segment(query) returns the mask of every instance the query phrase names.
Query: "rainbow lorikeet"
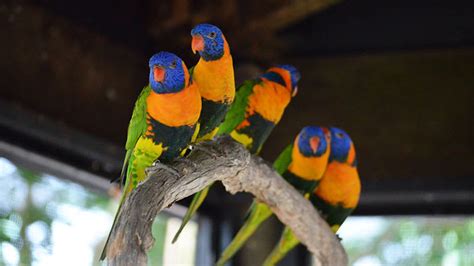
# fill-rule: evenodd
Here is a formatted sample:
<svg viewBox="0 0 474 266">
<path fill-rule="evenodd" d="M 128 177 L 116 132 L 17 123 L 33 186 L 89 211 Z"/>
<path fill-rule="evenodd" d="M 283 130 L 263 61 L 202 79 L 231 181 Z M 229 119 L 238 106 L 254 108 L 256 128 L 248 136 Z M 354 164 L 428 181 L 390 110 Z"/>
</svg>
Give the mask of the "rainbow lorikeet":
<svg viewBox="0 0 474 266">
<path fill-rule="evenodd" d="M 219 126 L 222 122 L 235 97 L 235 86 L 233 62 L 230 52 L 230 48 L 221 30 L 216 26 L 209 24 L 199 24 L 191 30 L 193 52 L 199 52 L 200 58 L 198 62 L 190 71 L 193 81 L 198 85 L 202 99 L 202 108 L 199 120 L 200 128 L 196 142 L 212 139 L 216 134 Z M 208 189 L 205 189 L 195 194 L 195 195 L 172 242 L 175 242 L 186 225 L 201 204 L 207 194 Z"/>
<path fill-rule="evenodd" d="M 293 144 L 289 145 L 279 156 L 273 165 L 276 171 L 282 175 L 288 182 L 303 193 L 310 193 L 318 184 L 326 168 L 330 151 L 329 140 L 329 133 L 324 128 L 313 126 L 309 126 L 303 128 L 296 137 Z M 244 224 L 227 248 L 225 249 L 216 265 L 224 265 L 242 246 L 261 224 L 272 215 L 271 209 L 265 204 L 254 201 L 249 211 L 249 215 Z"/>
<path fill-rule="evenodd" d="M 297 84 L 302 76 L 295 67 L 290 65 L 279 65 L 269 69 L 257 79 L 246 81 L 238 88 L 235 102 L 231 107 L 227 114 L 223 123 L 219 128 L 218 134 L 228 133 L 233 138 L 245 146 L 251 153 L 255 154 L 259 153 L 264 143 L 273 129 L 279 122 L 284 112 L 292 97 L 296 95 L 298 90 Z"/>
<path fill-rule="evenodd" d="M 330 128 L 331 136 L 331 151 L 327 168 L 319 185 L 310 196 L 310 200 L 330 226 L 335 234 L 340 226 L 356 207 L 358 203 L 361 189 L 361 185 L 357 169 L 357 162 L 354 146 L 348 134 L 342 130 L 334 127 Z M 265 261 L 263 265 L 267 266 L 274 265 L 280 261 L 285 255 L 299 243 L 299 241 L 287 226 L 283 232 L 280 241 Z"/>
<path fill-rule="evenodd" d="M 297 84 L 301 77 L 297 69 L 290 65 L 280 65 L 269 69 L 257 79 L 246 81 L 239 87 L 234 101 L 226 115 L 224 121 L 219 127 L 217 134 L 228 134 L 237 141 L 244 145 L 251 153 L 258 153 L 271 132 L 281 118 L 292 97 L 296 95 L 297 91 Z M 181 226 L 173 240 L 174 243 L 184 226 L 191 218 L 203 202 L 207 195 L 211 186 L 208 187 L 197 193 L 196 193 L 188 209 Z"/>
<path fill-rule="evenodd" d="M 233 62 L 230 52 L 230 48 L 221 30 L 216 26 L 209 24 L 199 24 L 191 30 L 192 40 L 192 49 L 195 54 L 196 50 L 200 55 L 200 59 L 190 72 L 193 80 L 198 85 L 202 99 L 202 111 L 199 119 L 200 127 L 197 141 L 212 139 L 216 135 L 217 131 L 234 99 L 235 95 L 235 86 Z"/>
<path fill-rule="evenodd" d="M 183 61 L 173 53 L 161 52 L 152 56 L 149 61 L 149 85 L 144 88 L 135 104 L 128 130 L 126 145 L 126 154 L 122 170 L 121 178 L 125 177 L 125 186 L 117 213 L 114 222 L 120 211 L 120 207 L 129 193 L 141 182 L 146 178 L 145 169 L 150 166 L 158 159 L 163 162 L 167 162 L 179 156 L 182 151 L 190 144 L 197 133 L 197 124 L 201 109 L 201 99 L 198 87 L 191 80 L 187 69 Z M 101 256 L 102 261 L 106 256 L 108 239 Z"/>
</svg>

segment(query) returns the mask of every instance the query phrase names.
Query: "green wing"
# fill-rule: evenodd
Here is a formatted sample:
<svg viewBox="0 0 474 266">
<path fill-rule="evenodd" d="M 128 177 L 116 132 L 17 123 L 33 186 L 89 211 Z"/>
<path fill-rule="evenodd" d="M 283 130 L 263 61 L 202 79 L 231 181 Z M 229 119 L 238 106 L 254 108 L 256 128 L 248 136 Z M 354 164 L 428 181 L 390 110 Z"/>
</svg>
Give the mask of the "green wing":
<svg viewBox="0 0 474 266">
<path fill-rule="evenodd" d="M 127 171 L 127 166 L 136 144 L 141 135 L 145 133 L 147 128 L 146 121 L 146 99 L 152 89 L 148 86 L 143 89 L 135 103 L 131 119 L 129 123 L 126 145 L 125 146 L 126 150 L 126 154 L 122 168 L 120 178 L 120 184 L 123 185 L 123 180 Z M 108 236 L 101 255 L 100 260 L 104 260 L 106 256 L 107 246 L 110 239 L 110 235 L 115 225 L 121 207 L 125 199 L 126 195 L 126 189 L 130 180 L 126 180 L 125 189 L 122 194 L 117 212 L 116 213 L 110 232 Z"/>
<path fill-rule="evenodd" d="M 126 151 L 126 155 L 123 164 L 120 176 L 120 184 L 123 184 L 123 179 L 125 175 L 127 167 L 130 157 L 137 142 L 141 135 L 145 133 L 147 128 L 146 119 L 146 100 L 151 90 L 150 86 L 146 86 L 142 91 L 139 96 L 135 104 L 130 122 L 129 123 L 126 145 L 125 144 Z"/>
<path fill-rule="evenodd" d="M 293 147 L 293 144 L 290 144 L 283 150 L 275 161 L 273 165 L 274 169 L 281 175 L 286 171 L 292 160 L 291 156 Z"/>
<path fill-rule="evenodd" d="M 228 134 L 234 130 L 245 118 L 245 112 L 247 105 L 249 95 L 252 93 L 254 85 L 257 84 L 258 80 L 247 80 L 237 90 L 235 99 L 232 105 L 225 116 L 224 121 L 219 127 L 218 135 L 223 134 Z"/>
<path fill-rule="evenodd" d="M 212 184 L 202 190 L 196 193 L 193 197 L 193 199 L 187 210 L 180 226 L 172 241 L 172 245 L 176 242 L 178 238 L 185 226 L 191 219 L 197 211 L 202 204 L 206 197 L 212 185 Z"/>
<path fill-rule="evenodd" d="M 287 253 L 300 243 L 300 242 L 293 233 L 290 228 L 286 226 L 279 241 L 279 242 L 274 248 L 270 255 L 267 257 L 262 265 L 265 266 L 273 266 L 275 265 L 285 257 Z"/>
<path fill-rule="evenodd" d="M 218 266 L 224 266 L 228 260 L 230 260 L 240 249 L 245 243 L 255 232 L 263 222 L 267 220 L 272 214 L 271 210 L 266 204 L 257 202 L 258 201 L 254 200 L 249 210 L 249 214 L 246 219 L 244 224 L 237 233 L 234 237 L 231 242 L 222 253 L 219 259 L 215 265 Z"/>
</svg>

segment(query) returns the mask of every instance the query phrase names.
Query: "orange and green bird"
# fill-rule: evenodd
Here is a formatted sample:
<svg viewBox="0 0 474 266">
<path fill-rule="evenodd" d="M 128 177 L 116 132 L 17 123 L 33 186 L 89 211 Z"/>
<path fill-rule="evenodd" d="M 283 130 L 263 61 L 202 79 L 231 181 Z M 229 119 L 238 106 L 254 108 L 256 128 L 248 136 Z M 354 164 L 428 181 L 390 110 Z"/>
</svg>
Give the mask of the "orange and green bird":
<svg viewBox="0 0 474 266">
<path fill-rule="evenodd" d="M 235 95 L 235 86 L 233 62 L 229 45 L 221 30 L 216 26 L 209 24 L 199 24 L 191 30 L 192 40 L 192 48 L 193 52 L 199 52 L 200 58 L 198 62 L 190 71 L 193 81 L 198 85 L 202 99 L 202 111 L 199 119 L 200 127 L 197 141 L 207 140 L 211 139 L 216 135 L 217 131 L 234 99 Z"/>
<path fill-rule="evenodd" d="M 199 52 L 200 58 L 198 62 L 190 71 L 193 82 L 198 85 L 202 99 L 202 108 L 199 120 L 200 129 L 197 138 L 196 142 L 212 139 L 216 135 L 219 126 L 222 122 L 235 97 L 235 86 L 233 62 L 229 45 L 221 30 L 216 26 L 209 24 L 199 24 L 191 30 L 192 42 L 192 52 Z M 209 187 L 195 194 L 195 195 L 172 242 L 176 241 L 182 231 L 199 207 L 209 191 Z"/>
<path fill-rule="evenodd" d="M 296 95 L 297 91 L 297 84 L 301 77 L 301 75 L 295 67 L 290 65 L 280 65 L 269 69 L 257 79 L 245 81 L 238 89 L 233 103 L 227 113 L 223 122 L 219 127 L 217 134 L 228 134 L 237 141 L 244 145 L 251 153 L 255 154 L 259 152 L 273 129 L 280 120 L 284 112 L 292 97 Z M 183 228 L 202 204 L 206 197 L 211 186 L 208 187 L 197 193 L 196 193 L 188 209 L 181 226 L 173 240 L 175 242 Z"/>
<path fill-rule="evenodd" d="M 124 190 L 120 202 L 119 208 L 115 217 L 113 227 L 120 211 L 120 207 L 129 193 L 141 182 L 146 178 L 145 169 L 149 167 L 157 160 L 167 162 L 179 156 L 195 137 L 198 129 L 197 123 L 201 110 L 201 98 L 198 87 L 191 80 L 187 69 L 183 61 L 177 56 L 168 52 L 161 52 L 152 56 L 149 61 L 149 84 L 142 90 L 135 105 L 129 125 L 126 146 L 126 154 L 122 170 L 121 178 L 125 178 Z M 108 238 L 101 256 L 101 260 L 105 259 L 107 250 Z"/>
<path fill-rule="evenodd" d="M 357 169 L 357 163 L 354 145 L 351 139 L 347 133 L 341 129 L 333 127 L 329 129 L 331 134 L 331 151 L 327 168 L 321 180 L 319 185 L 310 196 L 310 200 L 330 226 L 334 233 L 336 233 L 344 221 L 352 212 L 356 207 L 358 203 L 361 190 L 361 185 Z M 300 242 L 294 235 L 290 229 L 286 226 L 278 244 L 264 262 L 265 266 L 275 265 L 292 249 Z"/>
<path fill-rule="evenodd" d="M 328 132 L 323 128 L 315 126 L 307 126 L 301 130 L 295 139 L 293 144 L 289 145 L 278 157 L 273 166 L 277 172 L 283 176 L 289 183 L 304 194 L 311 193 L 318 184 L 325 171 L 330 153 L 329 138 Z M 222 254 L 216 265 L 224 265 L 243 245 L 262 223 L 272 215 L 271 209 L 266 204 L 258 202 L 254 200 L 245 223 L 229 245 Z"/>
<path fill-rule="evenodd" d="M 235 101 L 228 112 L 223 123 L 219 128 L 218 134 L 222 134 L 226 133 L 246 147 L 253 154 L 258 154 L 273 129 L 280 121 L 287 106 L 291 100 L 297 93 L 297 85 L 301 77 L 299 72 L 293 65 L 279 65 L 269 69 L 257 79 L 245 81 L 238 89 Z"/>
</svg>

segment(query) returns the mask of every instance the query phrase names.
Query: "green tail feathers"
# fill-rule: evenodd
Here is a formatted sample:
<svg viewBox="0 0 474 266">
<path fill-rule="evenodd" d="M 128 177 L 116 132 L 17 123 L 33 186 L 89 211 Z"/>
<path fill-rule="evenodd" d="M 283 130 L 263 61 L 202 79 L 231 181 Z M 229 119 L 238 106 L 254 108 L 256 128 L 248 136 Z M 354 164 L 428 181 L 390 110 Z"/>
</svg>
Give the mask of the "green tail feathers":
<svg viewBox="0 0 474 266">
<path fill-rule="evenodd" d="M 107 254 L 107 250 L 111 234 L 114 229 L 116 222 L 121 210 L 121 208 L 127 197 L 129 193 L 127 193 L 127 188 L 132 185 L 131 184 L 131 178 L 125 178 L 125 183 L 122 190 L 122 194 L 120 198 L 119 205 L 116 212 L 110 231 L 105 244 L 103 250 L 101 254 L 100 259 L 102 261 L 106 258 Z M 132 153 L 127 152 L 126 159 L 127 157 L 129 161 L 130 160 L 132 156 L 131 155 Z M 125 175 L 129 176 L 130 174 L 130 168 L 127 169 L 127 174 Z"/>
<path fill-rule="evenodd" d="M 282 236 L 279 242 L 275 247 L 271 253 L 266 259 L 263 264 L 263 266 L 271 266 L 275 265 L 286 256 L 287 253 L 300 243 L 299 241 L 293 233 L 288 227 L 285 227 L 284 232 L 283 230 Z"/>
<path fill-rule="evenodd" d="M 212 185 L 212 184 L 207 187 L 194 195 L 193 199 L 187 211 L 179 228 L 172 241 L 172 243 L 175 243 L 185 226 L 197 211 L 199 207 L 200 207 L 207 196 L 208 193 Z"/>
<path fill-rule="evenodd" d="M 105 259 L 107 255 L 107 246 L 108 246 L 112 231 L 112 230 L 114 227 L 118 217 L 118 212 L 119 214 L 118 210 L 114 218 L 111 229 L 107 237 L 107 239 L 104 246 L 100 257 L 100 261 L 106 260 Z"/>
<path fill-rule="evenodd" d="M 103 261 L 107 256 L 107 250 L 109 242 L 111 235 L 116 223 L 122 206 L 124 202 L 126 197 L 126 193 L 124 191 L 121 197 L 119 205 L 113 221 L 112 225 L 103 249 L 100 257 L 100 261 Z"/>
<path fill-rule="evenodd" d="M 262 203 L 258 203 L 254 201 L 250 208 L 250 211 L 245 223 L 241 228 L 230 244 L 226 248 L 217 262 L 215 266 L 220 266 L 225 264 L 243 245 L 248 239 L 256 230 L 262 222 L 269 218 L 272 214 L 271 210 L 266 204 Z"/>
</svg>

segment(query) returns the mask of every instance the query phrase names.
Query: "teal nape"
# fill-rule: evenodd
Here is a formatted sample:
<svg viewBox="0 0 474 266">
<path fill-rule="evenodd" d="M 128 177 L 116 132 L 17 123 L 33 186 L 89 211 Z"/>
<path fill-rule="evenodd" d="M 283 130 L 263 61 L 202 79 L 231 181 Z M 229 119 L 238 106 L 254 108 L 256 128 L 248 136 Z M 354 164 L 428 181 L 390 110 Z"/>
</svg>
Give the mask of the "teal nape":
<svg viewBox="0 0 474 266">
<path fill-rule="evenodd" d="M 118 201 L 109 197 L 104 193 L 94 191 L 76 183 L 46 174 L 35 172 L 19 167 L 7 159 L 0 157 L 0 220 L 0 265 L 105 265 L 104 261 L 100 264 L 98 259 L 111 225 Z M 149 254 L 150 265 L 171 265 L 176 264 L 195 265 L 198 225 L 196 221 L 191 221 L 179 241 L 171 246 L 171 239 L 182 220 L 166 213 L 161 213 L 156 219 L 152 229 L 156 242 Z"/>
</svg>

